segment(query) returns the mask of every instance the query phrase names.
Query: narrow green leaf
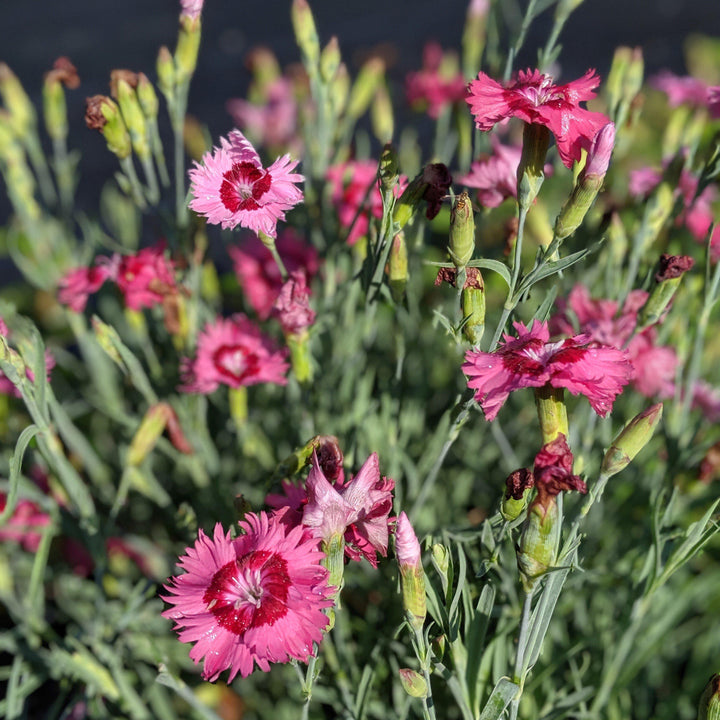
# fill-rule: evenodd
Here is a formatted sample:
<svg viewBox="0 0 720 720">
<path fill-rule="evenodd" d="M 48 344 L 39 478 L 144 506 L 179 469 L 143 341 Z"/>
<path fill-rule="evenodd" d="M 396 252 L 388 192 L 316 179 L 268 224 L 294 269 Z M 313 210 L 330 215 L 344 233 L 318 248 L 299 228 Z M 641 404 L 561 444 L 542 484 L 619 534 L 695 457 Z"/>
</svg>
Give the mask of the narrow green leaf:
<svg viewBox="0 0 720 720">
<path fill-rule="evenodd" d="M 507 707 L 520 690 L 519 686 L 506 678 L 501 678 L 496 685 L 481 714 L 478 720 L 499 720 L 503 715 Z"/>
<path fill-rule="evenodd" d="M 470 698 L 470 705 L 474 715 L 478 714 L 480 701 L 483 691 L 483 685 L 480 675 L 480 668 L 485 649 L 485 639 L 495 599 L 495 589 L 488 583 L 484 585 L 477 603 L 467 636 L 468 657 L 466 675 Z"/>
<path fill-rule="evenodd" d="M 14 513 L 17 501 L 20 478 L 20 472 L 24 455 L 31 440 L 41 431 L 37 425 L 33 424 L 24 429 L 21 433 L 16 444 L 14 452 L 9 465 L 9 487 L 6 501 L 6 505 L 0 516 L 0 528 L 4 525 L 7 520 Z"/>
<path fill-rule="evenodd" d="M 508 267 L 503 263 L 499 261 L 490 259 L 478 259 L 476 260 L 472 260 L 468 263 L 467 267 L 476 267 L 490 270 L 500 275 L 503 279 L 509 288 L 511 284 L 511 276 Z"/>
</svg>

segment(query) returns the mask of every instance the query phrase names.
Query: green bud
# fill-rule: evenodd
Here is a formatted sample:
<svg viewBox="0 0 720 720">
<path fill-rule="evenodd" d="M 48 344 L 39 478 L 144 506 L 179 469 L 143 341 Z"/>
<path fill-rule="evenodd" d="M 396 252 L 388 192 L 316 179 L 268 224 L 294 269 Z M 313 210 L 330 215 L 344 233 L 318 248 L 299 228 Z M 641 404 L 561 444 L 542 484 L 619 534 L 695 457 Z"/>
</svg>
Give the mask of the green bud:
<svg viewBox="0 0 720 720">
<path fill-rule="evenodd" d="M 320 74 L 324 83 L 329 84 L 333 81 L 341 63 L 341 55 L 337 37 L 333 36 L 322 51 L 320 58 Z"/>
<path fill-rule="evenodd" d="M 616 48 L 610 70 L 606 79 L 604 89 L 607 102 L 609 115 L 617 121 L 616 112 L 622 100 L 624 80 L 632 59 L 632 49 L 625 46 L 621 46 Z"/>
<path fill-rule="evenodd" d="M 439 543 L 437 543 L 431 546 L 431 555 L 433 563 L 439 573 L 446 578 L 448 573 L 450 562 L 450 550 L 445 546 Z"/>
<path fill-rule="evenodd" d="M 391 192 L 398 180 L 398 163 L 397 152 L 391 144 L 387 143 L 384 148 L 379 163 L 379 168 L 378 173 L 381 187 L 384 192 Z"/>
<path fill-rule="evenodd" d="M 33 133 L 37 123 L 35 109 L 18 78 L 6 63 L 0 63 L 0 93 L 9 114 L 9 118 L 14 132 L 20 138 L 26 138 Z"/>
<path fill-rule="evenodd" d="M 623 77 L 622 90 L 623 99 L 628 106 L 632 104 L 638 93 L 642 90 L 644 75 L 644 59 L 641 47 L 636 47 L 631 52 L 629 65 L 626 72 Z"/>
<path fill-rule="evenodd" d="M 394 130 L 394 120 L 391 100 L 386 86 L 383 82 L 378 88 L 372 103 L 371 110 L 371 124 L 376 138 L 381 142 L 390 142 L 393 136 Z"/>
<path fill-rule="evenodd" d="M 607 232 L 608 242 L 610 253 L 615 266 L 621 265 L 625 260 L 628 250 L 628 239 L 621 217 L 617 212 L 613 212 Z"/>
<path fill-rule="evenodd" d="M 415 630 L 422 630 L 427 613 L 425 582 L 425 575 L 422 565 L 418 568 L 410 566 L 400 566 L 400 575 L 403 599 L 403 606 L 405 610 L 405 615 L 408 622 Z"/>
<path fill-rule="evenodd" d="M 86 113 L 85 118 L 87 126 L 92 129 L 99 129 L 106 141 L 109 150 L 115 154 L 120 160 L 126 158 L 131 154 L 132 148 L 131 138 L 128 132 L 117 104 L 110 98 L 102 95 L 97 95 L 86 99 Z"/>
<path fill-rule="evenodd" d="M 463 191 L 455 200 L 451 213 L 448 252 L 453 263 L 458 270 L 464 269 L 472 257 L 475 243 L 475 230 L 472 203 L 468 195 L 467 191 Z"/>
<path fill-rule="evenodd" d="M 385 69 L 385 62 L 377 56 L 367 60 L 361 68 L 350 92 L 346 114 L 352 120 L 358 119 L 366 112 L 384 77 Z"/>
<path fill-rule="evenodd" d="M 162 46 L 159 51 L 156 64 L 156 68 L 158 77 L 158 85 L 164 96 L 168 99 L 172 98 L 174 94 L 175 82 L 175 64 L 172 56 L 169 50 L 166 46 Z"/>
<path fill-rule="evenodd" d="M 532 488 L 528 488 L 520 499 L 516 499 L 512 497 L 504 497 L 500 509 L 501 514 L 504 520 L 510 522 L 518 518 L 525 509 L 532 493 Z"/>
<path fill-rule="evenodd" d="M 199 19 L 193 21 L 184 16 L 181 16 L 180 26 L 177 45 L 174 57 L 176 73 L 176 81 L 180 84 L 188 83 L 190 80 L 196 68 L 201 36 L 201 23 Z"/>
<path fill-rule="evenodd" d="M 419 174 L 410 182 L 395 204 L 393 215 L 393 220 L 396 226 L 401 229 L 408 223 L 421 200 L 428 185 L 424 177 L 424 170 L 421 170 Z"/>
<path fill-rule="evenodd" d="M 665 124 L 662 139 L 661 147 L 662 157 L 667 157 L 674 156 L 684 146 L 689 148 L 690 144 L 685 139 L 686 128 L 690 118 L 691 111 L 689 107 L 684 104 L 672 109 L 672 110 Z"/>
<path fill-rule="evenodd" d="M 165 429 L 168 418 L 166 403 L 159 403 L 150 407 L 133 437 L 127 455 L 127 461 L 128 465 L 136 467 L 141 464 L 146 457 L 154 448 Z"/>
<path fill-rule="evenodd" d="M 401 230 L 394 238 L 390 253 L 388 265 L 388 280 L 392 296 L 395 302 L 400 302 L 404 296 L 408 278 L 408 263 L 407 248 L 404 234 Z"/>
<path fill-rule="evenodd" d="M 313 77 L 317 75 L 320 56 L 320 46 L 313 14 L 306 0 L 293 0 L 291 7 L 291 18 L 296 42 L 301 51 L 303 62 L 309 75 Z"/>
<path fill-rule="evenodd" d="M 0 335 L 0 367 L 7 378 L 18 388 L 27 381 L 27 368 L 20 354 L 9 346 L 6 338 Z"/>
<path fill-rule="evenodd" d="M 720 674 L 715 673 L 711 678 L 704 690 L 700 699 L 698 711 L 698 720 L 720 720 Z"/>
<path fill-rule="evenodd" d="M 550 138 L 550 131 L 544 125 L 524 123 L 522 155 L 517 171 L 518 183 L 518 203 L 521 208 L 529 209 L 536 197 L 544 180 L 544 165 Z"/>
<path fill-rule="evenodd" d="M 335 115 L 340 115 L 345 109 L 347 103 L 350 90 L 350 78 L 345 64 L 341 63 L 330 85 L 330 99 Z"/>
<path fill-rule="evenodd" d="M 138 84 L 136 90 L 137 96 L 144 115 L 151 120 L 157 118 L 159 107 L 159 101 L 153 85 L 144 73 L 138 73 Z"/>
<path fill-rule="evenodd" d="M 147 132 L 147 122 L 134 89 L 125 79 L 121 78 L 117 80 L 117 98 L 121 113 L 131 139 L 133 149 L 140 158 L 147 158 L 150 154 Z"/>
<path fill-rule="evenodd" d="M 123 372 L 127 372 L 127 368 L 118 351 L 117 346 L 120 340 L 116 330 L 111 326 L 105 323 L 94 315 L 91 320 L 93 330 L 98 343 L 102 349 L 116 364 Z"/>
<path fill-rule="evenodd" d="M 536 501 L 530 506 L 517 549 L 517 562 L 522 584 L 526 592 L 530 592 L 542 574 L 553 566 L 556 558 L 559 535 L 558 510 L 555 498 L 551 497 L 546 507 Z"/>
<path fill-rule="evenodd" d="M 228 391 L 230 414 L 237 427 L 241 427 L 245 424 L 248 415 L 247 390 L 247 386 L 242 386 L 235 388 L 231 387 Z"/>
<path fill-rule="evenodd" d="M 68 133 L 67 111 L 65 95 L 64 89 L 62 83 L 47 76 L 43 85 L 43 109 L 45 126 L 49 136 L 54 139 L 61 139 L 66 137 Z"/>
<path fill-rule="evenodd" d="M 640 311 L 637 332 L 658 322 L 675 295 L 684 274 L 694 266 L 694 260 L 688 256 L 675 256 L 663 253 L 659 262 L 658 271 L 655 275 L 656 282 L 645 304 Z"/>
<path fill-rule="evenodd" d="M 623 470 L 649 441 L 662 417 L 663 407 L 662 403 L 657 403 L 644 411 L 631 420 L 613 441 L 604 456 L 601 467 L 601 474 L 610 477 Z"/>
<path fill-rule="evenodd" d="M 468 271 L 468 277 L 461 294 L 461 304 L 463 316 L 462 334 L 474 346 L 479 346 L 484 333 L 486 305 L 484 282 L 479 269 L 471 267 Z M 471 274 L 470 270 L 476 271 Z"/>
<path fill-rule="evenodd" d="M 289 334 L 286 339 L 290 352 L 291 365 L 295 376 L 298 382 L 304 386 L 308 386 L 312 381 L 313 377 L 312 356 L 310 350 L 308 330 L 305 330 L 298 334 Z"/>
<path fill-rule="evenodd" d="M 406 668 L 400 668 L 399 673 L 402 687 L 409 696 L 417 698 L 426 698 L 428 691 L 427 684 L 423 676 L 413 670 Z"/>
<path fill-rule="evenodd" d="M 485 46 L 486 38 L 488 1 L 485 8 L 476 7 L 478 3 L 471 2 L 468 8 L 462 38 L 463 75 L 467 78 L 475 77 L 480 69 L 482 54 Z"/>
</svg>

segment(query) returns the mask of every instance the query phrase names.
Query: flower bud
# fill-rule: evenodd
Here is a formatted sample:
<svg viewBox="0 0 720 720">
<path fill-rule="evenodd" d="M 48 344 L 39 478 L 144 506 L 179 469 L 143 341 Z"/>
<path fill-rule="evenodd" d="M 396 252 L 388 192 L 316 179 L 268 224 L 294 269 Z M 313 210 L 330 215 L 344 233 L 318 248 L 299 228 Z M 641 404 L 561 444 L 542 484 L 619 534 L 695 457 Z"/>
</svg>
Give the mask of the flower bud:
<svg viewBox="0 0 720 720">
<path fill-rule="evenodd" d="M 601 467 L 601 474 L 610 477 L 623 470 L 649 441 L 662 417 L 663 403 L 657 403 L 644 411 L 631 420 L 613 441 L 604 456 Z"/>
<path fill-rule="evenodd" d="M 535 483 L 532 471 L 526 468 L 521 468 L 510 474 L 506 479 L 506 490 L 501 507 L 501 514 L 506 521 L 513 521 L 518 517 L 525 508 Z"/>
<path fill-rule="evenodd" d="M 531 592 L 540 576 L 553 566 L 556 558 L 559 535 L 558 510 L 555 497 L 551 497 L 545 506 L 536 501 L 530 506 L 517 548 L 517 562 L 522 584 L 526 592 Z"/>
<path fill-rule="evenodd" d="M 698 711 L 698 720 L 720 720 L 720 674 L 715 673 L 710 679 L 701 696 Z"/>
<path fill-rule="evenodd" d="M 628 70 L 632 57 L 632 49 L 626 46 L 621 46 L 616 48 L 608 75 L 605 82 L 604 91 L 607 99 L 608 113 L 611 117 L 616 117 L 616 112 L 622 99 L 624 78 Z"/>
<path fill-rule="evenodd" d="M 666 168 L 661 181 L 654 189 L 646 203 L 641 225 L 636 237 L 636 245 L 640 251 L 647 251 L 655 241 L 672 214 L 675 202 L 674 191 L 678 184 L 683 162 L 682 154 L 678 154 Z"/>
<path fill-rule="evenodd" d="M 317 68 L 320 57 L 320 46 L 315 23 L 311 9 L 306 0 L 293 0 L 291 7 L 291 18 L 296 41 L 303 58 L 303 63 L 311 77 L 317 73 Z"/>
<path fill-rule="evenodd" d="M 406 693 L 412 697 L 419 698 L 426 698 L 428 691 L 427 684 L 423 676 L 415 671 L 407 668 L 400 668 L 399 673 L 402 686 Z"/>
<path fill-rule="evenodd" d="M 132 150 L 131 139 L 117 105 L 111 98 L 101 95 L 96 95 L 86 99 L 86 112 L 85 117 L 86 125 L 91 129 L 98 129 L 103 134 L 109 150 L 120 159 L 128 158 Z"/>
<path fill-rule="evenodd" d="M 33 105 L 19 80 L 6 63 L 0 63 L 0 93 L 8 112 L 11 125 L 14 133 L 20 138 L 27 138 L 34 130 L 36 126 L 36 113 Z"/>
<path fill-rule="evenodd" d="M 144 73 L 139 73 L 136 91 L 138 99 L 144 115 L 148 120 L 153 120 L 157 117 L 159 109 L 159 101 L 153 85 Z"/>
<path fill-rule="evenodd" d="M 43 86 L 43 109 L 46 128 L 49 136 L 54 139 L 61 139 L 66 137 L 68 132 L 67 113 L 64 88 L 75 89 L 79 86 L 80 82 L 75 66 L 65 57 L 60 57 L 55 62 L 52 70 L 45 75 Z"/>
<path fill-rule="evenodd" d="M 129 447 L 126 460 L 128 465 L 135 467 L 141 464 L 154 447 L 165 429 L 168 417 L 167 403 L 157 403 L 149 408 L 133 438 Z"/>
<path fill-rule="evenodd" d="M 416 630 L 421 630 L 427 613 L 425 589 L 425 576 L 421 560 L 421 549 L 414 531 L 406 514 L 402 511 L 397 519 L 395 534 L 395 543 L 396 555 L 399 567 L 404 607 L 409 624 Z"/>
<path fill-rule="evenodd" d="M 481 65 L 481 58 L 485 45 L 488 9 L 490 4 L 488 0 L 471 0 L 468 6 L 462 37 L 463 74 L 466 78 L 476 77 Z"/>
<path fill-rule="evenodd" d="M 110 358 L 114 362 L 125 372 L 126 366 L 117 349 L 117 344 L 120 339 L 115 329 L 111 326 L 105 323 L 94 315 L 91 320 L 92 327 L 96 338 L 101 348 Z"/>
<path fill-rule="evenodd" d="M 404 296 L 408 278 L 408 265 L 407 248 L 403 231 L 397 233 L 393 239 L 388 262 L 388 280 L 392 296 L 395 302 L 400 302 Z"/>
<path fill-rule="evenodd" d="M 486 302 L 484 284 L 481 272 L 478 268 L 467 268 L 466 279 L 461 295 L 461 306 L 463 317 L 462 334 L 474 346 L 479 346 L 484 333 Z"/>
<path fill-rule="evenodd" d="M 330 40 L 323 50 L 320 56 L 320 74 L 323 81 L 327 84 L 331 83 L 337 72 L 341 62 L 341 55 L 338 40 L 336 36 L 332 36 Z"/>
<path fill-rule="evenodd" d="M 554 231 L 555 237 L 561 240 L 567 238 L 580 226 L 603 184 L 604 178 L 607 171 L 615 140 L 615 127 L 613 123 L 608 123 L 600 129 L 594 138 L 589 149 L 585 166 L 579 176 L 572 193 L 563 206 L 557 218 Z"/>
<path fill-rule="evenodd" d="M 380 57 L 373 57 L 364 63 L 359 72 L 350 92 L 346 114 L 351 120 L 356 120 L 366 112 L 384 77 L 385 71 L 385 63 Z"/>
<path fill-rule="evenodd" d="M 382 190 L 386 192 L 392 191 L 398 180 L 398 162 L 397 153 L 392 144 L 387 143 L 384 148 L 380 158 L 379 165 L 378 174 Z"/>
<path fill-rule="evenodd" d="M 637 332 L 658 322 L 675 295 L 684 274 L 694 266 L 694 260 L 688 256 L 673 256 L 664 252 L 660 257 L 658 271 L 655 275 L 656 282 L 645 304 L 640 311 Z"/>
<path fill-rule="evenodd" d="M 440 574 L 447 579 L 450 562 L 450 550 L 445 546 L 439 543 L 435 543 L 431 548 L 432 560 L 435 567 Z"/>
<path fill-rule="evenodd" d="M 178 41 L 174 56 L 174 61 L 176 73 L 175 77 L 177 84 L 184 84 L 189 82 L 196 68 L 201 35 L 201 23 L 199 19 L 195 20 L 181 14 Z"/>
<path fill-rule="evenodd" d="M 147 158 L 150 154 L 150 149 L 148 141 L 147 122 L 133 85 L 128 81 L 124 75 L 119 74 L 127 71 L 114 71 L 110 74 L 115 76 L 112 82 L 125 125 L 128 129 L 134 151 L 141 158 Z M 133 79 L 137 85 L 137 75 Z"/>
<path fill-rule="evenodd" d="M 423 199 L 427 202 L 426 216 L 430 221 L 438 214 L 452 181 L 452 177 L 446 166 L 441 163 L 432 163 L 424 166 L 422 170 L 409 184 L 396 203 L 393 218 L 396 225 L 401 229 L 405 226 Z"/>
<path fill-rule="evenodd" d="M 345 64 L 341 63 L 330 85 L 329 95 L 333 110 L 336 115 L 341 115 L 345 109 L 350 90 L 350 78 Z"/>
<path fill-rule="evenodd" d="M 376 138 L 381 142 L 390 142 L 393 136 L 394 130 L 394 121 L 392 105 L 386 84 L 380 84 L 374 97 L 371 108 L 371 124 Z"/>
<path fill-rule="evenodd" d="M 456 199 L 451 212 L 448 252 L 453 263 L 458 270 L 464 269 L 474 253 L 475 236 L 474 216 L 471 201 L 468 195 L 467 191 L 463 191 Z"/>
<path fill-rule="evenodd" d="M 162 46 L 159 50 L 156 65 L 158 80 L 158 86 L 165 97 L 169 99 L 173 96 L 175 85 L 175 64 L 172 56 L 169 50 L 166 46 Z"/>
<path fill-rule="evenodd" d="M 544 125 L 524 123 L 522 155 L 517 171 L 518 185 L 518 201 L 519 207 L 528 209 L 537 196 L 544 179 L 544 168 L 546 155 L 550 139 L 550 131 Z"/>
</svg>

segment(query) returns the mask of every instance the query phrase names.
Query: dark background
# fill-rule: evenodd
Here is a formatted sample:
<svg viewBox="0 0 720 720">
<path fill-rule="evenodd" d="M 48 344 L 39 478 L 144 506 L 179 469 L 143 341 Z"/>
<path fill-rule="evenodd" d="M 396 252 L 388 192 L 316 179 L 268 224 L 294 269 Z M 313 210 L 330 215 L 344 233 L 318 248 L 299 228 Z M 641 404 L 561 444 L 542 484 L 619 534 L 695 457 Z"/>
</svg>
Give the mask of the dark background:
<svg viewBox="0 0 720 720">
<path fill-rule="evenodd" d="M 95 207 L 97 189 L 116 167 L 100 136 L 84 128 L 84 97 L 98 93 L 108 93 L 109 71 L 119 66 L 145 72 L 154 81 L 156 52 L 162 43 L 173 49 L 177 33 L 178 0 L 5 0 L 0 7 L 0 56 L 19 76 L 32 96 L 39 102 L 41 79 L 58 55 L 68 55 L 77 67 L 82 81 L 80 89 L 69 93 L 68 102 L 72 131 L 71 146 L 81 148 L 83 179 L 79 194 L 81 206 Z M 586 0 L 573 14 L 562 36 L 559 81 L 569 81 L 594 66 L 603 77 L 607 74 L 614 47 L 620 44 L 643 46 L 648 75 L 666 67 L 684 73 L 682 45 L 688 33 L 720 34 L 720 2 L 713 0 Z M 230 129 L 231 121 L 225 110 L 226 99 L 243 94 L 250 78 L 242 60 L 253 46 L 268 45 L 284 64 L 299 60 L 290 22 L 290 0 L 206 0 L 203 16 L 203 43 L 188 110 L 206 122 L 214 138 Z M 336 34 L 352 74 L 368 51 L 383 45 L 395 45 L 394 63 L 390 68 L 390 78 L 398 88 L 407 72 L 420 66 L 424 42 L 436 38 L 443 46 L 458 48 L 468 1 L 464 0 L 310 0 L 322 44 Z M 516 67 L 534 64 L 537 49 L 544 41 L 551 25 L 552 9 L 535 22 Z M 8 210 L 4 202 L 0 206 L 0 222 Z"/>
</svg>

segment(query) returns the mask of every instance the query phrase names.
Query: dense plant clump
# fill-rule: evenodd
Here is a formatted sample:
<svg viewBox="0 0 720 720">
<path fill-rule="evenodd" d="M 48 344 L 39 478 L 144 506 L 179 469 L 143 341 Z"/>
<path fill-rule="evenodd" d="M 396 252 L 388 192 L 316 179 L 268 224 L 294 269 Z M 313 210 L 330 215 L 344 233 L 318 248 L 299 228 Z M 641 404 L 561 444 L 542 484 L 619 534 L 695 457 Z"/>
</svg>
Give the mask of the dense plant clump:
<svg viewBox="0 0 720 720">
<path fill-rule="evenodd" d="M 204 0 L 181 0 L 176 50 L 159 49 L 154 83 L 143 71 L 111 70 L 111 96 L 87 93 L 85 123 L 118 164 L 95 213 L 75 206 L 81 162 L 68 146 L 68 112 L 83 72 L 61 57 L 43 79 L 41 116 L 11 68 L 0 63 L 0 172 L 13 211 L 0 242 L 19 279 L 0 298 L 0 630 L 2 713 L 6 718 L 361 718 L 447 720 L 651 718 L 674 720 L 720 718 L 720 550 L 716 483 L 720 480 L 720 389 L 718 176 L 720 172 L 720 40 L 697 36 L 688 47 L 689 76 L 660 73 L 645 82 L 641 48 L 617 48 L 607 79 L 592 69 L 563 85 L 548 73 L 562 58 L 557 40 L 577 1 L 532 2 L 517 23 L 495 0 L 470 1 L 459 53 L 428 43 L 421 66 L 396 88 L 379 56 L 351 72 L 334 37 L 322 42 L 307 0 L 292 0 L 290 13 L 302 64 L 284 70 L 267 47 L 251 51 L 247 97 L 228 99 L 228 132 L 214 139 L 186 113 L 200 46 Z M 530 24 L 552 10 L 552 32 L 534 67 L 515 67 Z M 432 141 L 396 108 L 403 100 L 435 130 Z"/>
</svg>

